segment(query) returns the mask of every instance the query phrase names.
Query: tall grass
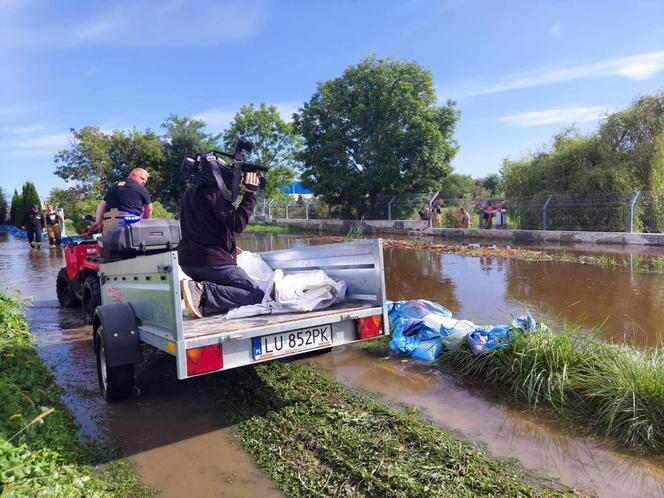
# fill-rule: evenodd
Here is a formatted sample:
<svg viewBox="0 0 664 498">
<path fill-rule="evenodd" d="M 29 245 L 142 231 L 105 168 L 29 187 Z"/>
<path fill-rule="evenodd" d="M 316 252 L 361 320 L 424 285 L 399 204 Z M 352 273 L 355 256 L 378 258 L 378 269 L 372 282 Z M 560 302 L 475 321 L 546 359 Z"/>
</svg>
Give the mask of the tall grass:
<svg viewBox="0 0 664 498">
<path fill-rule="evenodd" d="M 21 299 L 0 292 L 0 496 L 55 496 L 62 497 L 95 496 L 151 496 L 152 492 L 141 484 L 132 468 L 125 461 L 92 468 L 96 461 L 111 456 L 111 448 L 84 445 L 79 441 L 76 422 L 73 415 L 60 399 L 61 391 L 55 381 L 55 377 L 44 365 L 34 349 L 33 339 L 24 316 Z"/>
<path fill-rule="evenodd" d="M 626 446 L 657 452 L 664 452 L 664 352 L 659 347 L 642 350 L 628 346 L 601 343 L 594 337 L 567 327 L 558 334 L 547 333 L 513 336 L 506 348 L 476 356 L 469 351 L 443 353 L 442 361 L 454 367 L 464 374 L 480 377 L 491 383 L 509 387 L 516 398 L 523 400 L 533 407 L 548 406 L 559 416 L 575 420 L 595 434 L 614 438 Z"/>
</svg>

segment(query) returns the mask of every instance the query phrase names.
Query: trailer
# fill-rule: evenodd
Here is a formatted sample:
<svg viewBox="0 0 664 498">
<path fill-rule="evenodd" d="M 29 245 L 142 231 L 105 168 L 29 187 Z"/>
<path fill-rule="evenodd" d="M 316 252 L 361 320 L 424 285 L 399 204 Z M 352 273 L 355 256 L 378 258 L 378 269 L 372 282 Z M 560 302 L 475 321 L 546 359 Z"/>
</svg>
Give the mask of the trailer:
<svg viewBox="0 0 664 498">
<path fill-rule="evenodd" d="M 144 345 L 161 350 L 175 357 L 178 380 L 336 347 L 389 333 L 386 303 L 382 239 L 373 239 L 279 250 L 260 253 L 263 259 L 273 270 L 281 269 L 286 275 L 309 270 L 322 269 L 333 279 L 346 281 L 347 289 L 344 301 L 326 309 L 302 313 L 289 313 L 229 319 L 224 314 L 193 320 L 185 314 L 179 283 L 181 278 L 176 251 L 167 251 L 100 264 L 101 305 L 96 308 L 93 321 L 94 350 L 96 355 L 100 392 L 108 402 L 131 396 L 134 384 L 134 366 L 141 361 Z"/>
</svg>

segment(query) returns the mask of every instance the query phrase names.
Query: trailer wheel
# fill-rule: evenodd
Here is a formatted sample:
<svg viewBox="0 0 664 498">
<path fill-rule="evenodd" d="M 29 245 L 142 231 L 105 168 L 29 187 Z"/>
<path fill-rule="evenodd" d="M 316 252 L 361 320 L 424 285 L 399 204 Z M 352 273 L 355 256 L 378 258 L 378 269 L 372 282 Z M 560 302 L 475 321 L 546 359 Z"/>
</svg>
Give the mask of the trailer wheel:
<svg viewBox="0 0 664 498">
<path fill-rule="evenodd" d="M 98 276 L 90 274 L 86 277 L 82 287 L 81 309 L 83 318 L 86 324 L 91 324 L 93 320 L 96 307 L 101 304 L 101 291 Z"/>
<path fill-rule="evenodd" d="M 56 281 L 56 292 L 59 303 L 61 307 L 72 307 L 80 303 L 72 288 L 67 275 L 66 267 L 62 267 L 58 273 Z"/>
<path fill-rule="evenodd" d="M 112 367 L 107 366 L 107 360 L 103 337 L 104 331 L 102 323 L 97 328 L 95 339 L 95 347 L 96 353 L 98 378 L 101 396 L 108 402 L 112 402 L 127 398 L 133 393 L 134 379 L 134 371 L 133 364 L 129 364 Z"/>
</svg>

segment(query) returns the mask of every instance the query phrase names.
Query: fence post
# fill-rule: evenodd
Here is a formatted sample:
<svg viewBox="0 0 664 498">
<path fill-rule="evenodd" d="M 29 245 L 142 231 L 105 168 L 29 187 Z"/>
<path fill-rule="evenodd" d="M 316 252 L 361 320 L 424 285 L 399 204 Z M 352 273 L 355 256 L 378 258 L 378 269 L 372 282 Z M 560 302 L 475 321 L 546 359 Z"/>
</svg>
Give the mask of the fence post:
<svg viewBox="0 0 664 498">
<path fill-rule="evenodd" d="M 637 191 L 632 193 L 628 205 L 628 216 L 627 233 L 633 233 L 634 209 L 635 203 L 636 203 L 641 192 Z"/>
<path fill-rule="evenodd" d="M 290 200 L 292 201 L 289 201 L 285 208 L 285 211 L 286 219 L 289 219 L 289 208 L 294 201 Z"/>
<path fill-rule="evenodd" d="M 438 196 L 438 192 L 436 192 L 432 194 L 430 192 L 430 199 L 428 204 L 429 206 L 429 211 L 428 228 L 432 228 L 432 215 L 433 203 L 437 196 Z"/>
<path fill-rule="evenodd" d="M 272 204 L 274 203 L 274 199 L 271 199 L 268 205 L 268 219 L 272 220 L 272 211 L 271 213 Z"/>
<path fill-rule="evenodd" d="M 551 201 L 552 197 L 553 196 L 548 196 L 548 197 L 544 204 L 543 209 L 543 230 L 547 230 L 547 215 L 548 207 Z"/>
<path fill-rule="evenodd" d="M 395 198 L 395 196 L 392 196 L 392 197 L 388 203 L 388 220 L 392 220 L 391 206 Z"/>
<path fill-rule="evenodd" d="M 305 219 L 309 220 L 309 207 L 312 202 L 313 202 L 314 198 L 312 197 L 311 197 L 305 206 Z"/>
</svg>

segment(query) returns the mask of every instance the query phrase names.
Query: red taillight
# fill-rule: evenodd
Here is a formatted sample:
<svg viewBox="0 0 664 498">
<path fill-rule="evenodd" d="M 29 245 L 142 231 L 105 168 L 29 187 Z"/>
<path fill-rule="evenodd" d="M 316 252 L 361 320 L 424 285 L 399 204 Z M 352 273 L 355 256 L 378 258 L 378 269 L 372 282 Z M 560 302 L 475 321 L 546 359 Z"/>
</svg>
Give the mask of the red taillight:
<svg viewBox="0 0 664 498">
<path fill-rule="evenodd" d="M 360 339 L 364 339 L 381 335 L 382 333 L 382 315 L 376 315 L 358 319 L 358 334 Z"/>
<path fill-rule="evenodd" d="M 191 376 L 222 369 L 223 367 L 223 349 L 221 344 L 215 344 L 196 348 L 187 349 L 187 375 Z"/>
</svg>

